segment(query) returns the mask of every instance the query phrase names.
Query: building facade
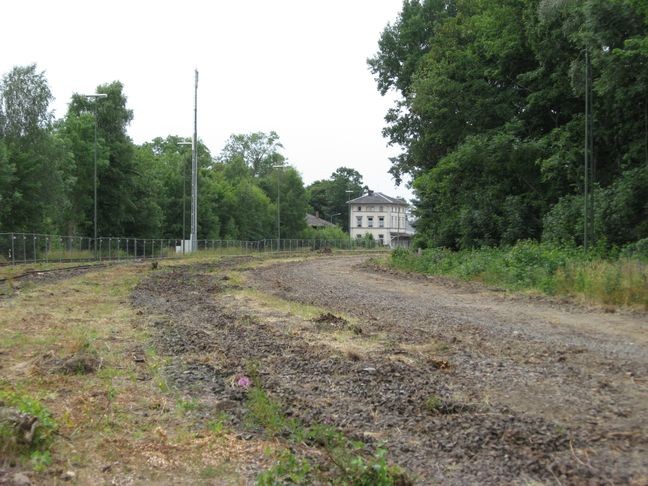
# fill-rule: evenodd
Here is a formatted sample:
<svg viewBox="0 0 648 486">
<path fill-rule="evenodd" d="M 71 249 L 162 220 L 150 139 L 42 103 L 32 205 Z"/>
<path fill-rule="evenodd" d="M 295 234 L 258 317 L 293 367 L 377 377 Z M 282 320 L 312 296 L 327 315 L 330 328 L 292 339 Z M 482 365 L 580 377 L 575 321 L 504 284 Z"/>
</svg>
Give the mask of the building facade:
<svg viewBox="0 0 648 486">
<path fill-rule="evenodd" d="M 408 247 L 415 232 L 408 221 L 406 212 L 408 205 L 406 201 L 402 199 L 389 197 L 381 193 L 369 191 L 369 194 L 348 201 L 349 207 L 349 225 L 352 239 L 361 238 L 367 234 L 371 234 L 377 243 L 391 247 L 402 246 Z"/>
</svg>

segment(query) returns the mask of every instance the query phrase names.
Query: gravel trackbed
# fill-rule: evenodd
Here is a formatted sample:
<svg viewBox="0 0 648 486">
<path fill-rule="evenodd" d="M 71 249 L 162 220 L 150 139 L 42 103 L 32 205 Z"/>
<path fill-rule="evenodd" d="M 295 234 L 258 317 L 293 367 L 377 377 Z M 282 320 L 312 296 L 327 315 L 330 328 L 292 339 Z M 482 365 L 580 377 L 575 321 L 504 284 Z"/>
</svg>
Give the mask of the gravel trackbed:
<svg viewBox="0 0 648 486">
<path fill-rule="evenodd" d="M 177 386 L 213 400 L 239 418 L 245 413 L 241 392 L 230 386 L 233 377 L 245 370 L 246 363 L 255 362 L 268 393 L 282 403 L 285 413 L 306 423 L 331 423 L 349 435 L 373 444 L 384 444 L 390 461 L 405 469 L 416 484 L 527 484 L 535 482 L 554 484 L 648 484 L 648 318 L 644 315 L 609 313 L 538 299 L 510 296 L 475 285 L 392 273 L 369 265 L 366 257 L 333 257 L 257 266 L 244 259 L 166 269 L 144 280 L 134 292 L 133 303 L 151 317 L 156 344 L 172 361 L 166 373 Z M 268 304 L 268 294 L 278 301 L 316 306 L 324 311 L 318 319 L 307 319 Z M 243 279 L 230 280 L 230 271 L 241 272 Z"/>
</svg>

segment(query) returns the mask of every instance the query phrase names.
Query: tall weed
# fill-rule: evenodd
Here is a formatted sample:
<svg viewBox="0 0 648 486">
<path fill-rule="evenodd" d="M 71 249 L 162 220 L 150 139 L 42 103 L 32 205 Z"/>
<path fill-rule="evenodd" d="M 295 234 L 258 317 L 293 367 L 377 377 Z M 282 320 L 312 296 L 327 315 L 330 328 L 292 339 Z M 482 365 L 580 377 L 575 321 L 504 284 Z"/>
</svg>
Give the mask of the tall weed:
<svg viewBox="0 0 648 486">
<path fill-rule="evenodd" d="M 642 255 L 644 244 L 633 244 L 624 249 L 607 252 L 601 247 L 588 252 L 579 247 L 522 241 L 511 247 L 474 249 L 455 252 L 447 249 L 435 248 L 425 250 L 419 255 L 400 249 L 391 254 L 390 265 L 396 268 L 428 274 L 449 276 L 465 280 L 474 280 L 512 290 L 535 290 L 550 295 L 564 295 L 576 297 L 589 302 L 612 305 L 648 308 L 648 262 Z"/>
</svg>

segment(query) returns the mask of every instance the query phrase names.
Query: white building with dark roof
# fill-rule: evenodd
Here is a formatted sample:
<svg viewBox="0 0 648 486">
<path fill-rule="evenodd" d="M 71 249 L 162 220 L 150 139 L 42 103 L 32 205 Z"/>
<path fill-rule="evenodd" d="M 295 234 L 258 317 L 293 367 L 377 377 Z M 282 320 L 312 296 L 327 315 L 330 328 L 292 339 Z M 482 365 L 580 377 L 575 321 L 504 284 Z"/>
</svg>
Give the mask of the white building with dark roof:
<svg viewBox="0 0 648 486">
<path fill-rule="evenodd" d="M 375 241 L 391 247 L 402 246 L 408 247 L 414 234 L 414 230 L 408 221 L 406 210 L 409 204 L 403 199 L 390 197 L 378 192 L 371 191 L 367 194 L 348 201 L 350 207 L 349 214 L 350 222 L 349 226 L 352 238 L 361 238 L 367 233 L 372 235 Z"/>
</svg>

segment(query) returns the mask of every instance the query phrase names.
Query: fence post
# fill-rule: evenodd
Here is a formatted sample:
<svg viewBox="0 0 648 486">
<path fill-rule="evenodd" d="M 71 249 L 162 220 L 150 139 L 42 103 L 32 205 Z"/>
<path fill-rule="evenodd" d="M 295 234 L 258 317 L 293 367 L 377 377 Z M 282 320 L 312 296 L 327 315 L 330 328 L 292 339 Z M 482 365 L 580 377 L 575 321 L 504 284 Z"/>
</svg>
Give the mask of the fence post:
<svg viewBox="0 0 648 486">
<path fill-rule="evenodd" d="M 32 234 L 33 240 L 33 254 L 34 262 L 37 262 L 36 243 L 36 238 L 35 234 Z"/>
</svg>

